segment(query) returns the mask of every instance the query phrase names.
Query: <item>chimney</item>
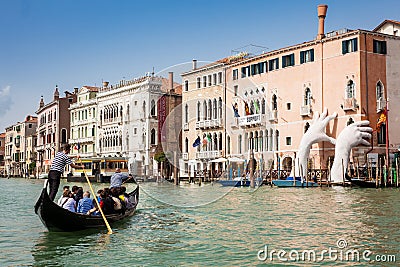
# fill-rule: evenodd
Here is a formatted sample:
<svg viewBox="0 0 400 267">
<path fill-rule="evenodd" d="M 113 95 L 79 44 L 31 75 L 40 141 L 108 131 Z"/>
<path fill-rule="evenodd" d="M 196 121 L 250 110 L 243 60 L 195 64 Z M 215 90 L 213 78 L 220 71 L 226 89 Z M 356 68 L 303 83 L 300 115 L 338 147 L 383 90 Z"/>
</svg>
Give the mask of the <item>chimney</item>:
<svg viewBox="0 0 400 267">
<path fill-rule="evenodd" d="M 197 61 L 198 60 L 194 59 L 192 61 L 192 69 L 195 70 L 197 69 Z"/>
<path fill-rule="evenodd" d="M 109 83 L 108 81 L 103 81 L 103 87 L 106 87 L 104 88 L 108 87 Z"/>
<path fill-rule="evenodd" d="M 39 103 L 39 108 L 45 107 L 44 106 L 44 101 L 43 96 L 41 96 L 40 105 Z"/>
<path fill-rule="evenodd" d="M 173 72 L 169 72 L 169 88 L 170 92 L 174 92 L 174 85 L 173 76 Z"/>
<path fill-rule="evenodd" d="M 79 89 L 80 88 L 76 87 L 74 89 L 74 94 L 77 94 Z"/>
<path fill-rule="evenodd" d="M 58 85 L 56 85 L 55 91 L 53 96 L 54 100 L 58 100 L 60 95 L 58 89 Z"/>
<path fill-rule="evenodd" d="M 324 38 L 325 36 L 324 31 L 324 27 L 325 19 L 327 11 L 328 5 L 318 5 L 318 21 L 319 19 L 318 32 L 317 39 L 320 40 Z"/>
</svg>

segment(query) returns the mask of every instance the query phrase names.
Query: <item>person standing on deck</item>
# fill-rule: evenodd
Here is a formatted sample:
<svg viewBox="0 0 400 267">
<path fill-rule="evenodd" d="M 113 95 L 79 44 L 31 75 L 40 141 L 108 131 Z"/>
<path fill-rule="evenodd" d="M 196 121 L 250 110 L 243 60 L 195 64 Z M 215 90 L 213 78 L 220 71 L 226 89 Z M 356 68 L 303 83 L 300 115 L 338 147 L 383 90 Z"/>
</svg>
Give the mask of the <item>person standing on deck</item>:
<svg viewBox="0 0 400 267">
<path fill-rule="evenodd" d="M 110 189 L 114 187 L 118 187 L 117 188 L 121 187 L 122 183 L 122 181 L 128 178 L 128 175 L 126 174 L 121 173 L 121 172 L 120 168 L 116 168 L 115 173 L 111 176 L 110 181 Z"/>
<path fill-rule="evenodd" d="M 63 150 L 57 153 L 53 161 L 48 174 L 48 179 L 50 190 L 49 196 L 52 201 L 53 201 L 57 193 L 59 185 L 60 185 L 60 179 L 66 165 L 70 165 L 72 168 L 79 169 L 84 169 L 83 165 L 77 165 L 73 163 L 71 159 L 66 155 L 69 154 L 71 147 L 68 143 L 63 145 Z"/>
</svg>

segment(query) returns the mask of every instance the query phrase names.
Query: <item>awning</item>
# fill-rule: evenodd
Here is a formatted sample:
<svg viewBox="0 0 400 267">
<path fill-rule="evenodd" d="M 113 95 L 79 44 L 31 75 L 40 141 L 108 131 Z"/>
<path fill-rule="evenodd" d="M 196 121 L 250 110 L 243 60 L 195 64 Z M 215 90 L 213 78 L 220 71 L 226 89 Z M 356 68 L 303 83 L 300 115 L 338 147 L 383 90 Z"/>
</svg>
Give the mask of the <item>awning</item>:
<svg viewBox="0 0 400 267">
<path fill-rule="evenodd" d="M 228 158 L 228 161 L 231 162 L 237 162 L 241 163 L 242 162 L 246 162 L 244 161 L 246 160 L 242 159 L 236 157 L 235 157 Z"/>
<path fill-rule="evenodd" d="M 228 160 L 225 158 L 217 158 L 219 159 L 215 159 L 208 162 L 212 162 L 219 163 L 221 162 L 225 162 Z"/>
</svg>

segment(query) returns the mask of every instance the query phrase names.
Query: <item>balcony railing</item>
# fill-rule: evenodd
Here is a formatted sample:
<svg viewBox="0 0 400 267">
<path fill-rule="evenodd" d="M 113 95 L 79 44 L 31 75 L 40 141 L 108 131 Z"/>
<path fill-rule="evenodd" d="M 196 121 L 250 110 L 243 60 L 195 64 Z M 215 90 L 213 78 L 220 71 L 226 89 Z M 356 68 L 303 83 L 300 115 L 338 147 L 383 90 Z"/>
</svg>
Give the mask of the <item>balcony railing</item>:
<svg viewBox="0 0 400 267">
<path fill-rule="evenodd" d="M 343 110 L 346 111 L 351 111 L 351 110 L 355 111 L 358 107 L 357 102 L 356 104 L 356 99 L 354 98 L 346 98 L 345 100 L 344 98 L 343 106 Z"/>
<path fill-rule="evenodd" d="M 311 114 L 311 106 L 309 105 L 303 105 L 302 107 L 301 105 L 300 114 L 302 116 L 310 116 Z"/>
<path fill-rule="evenodd" d="M 278 112 L 277 110 L 273 110 L 271 111 L 270 111 L 268 115 L 269 115 L 268 120 L 272 122 L 275 121 L 275 123 L 278 119 Z"/>
<path fill-rule="evenodd" d="M 72 139 L 69 139 L 69 143 L 91 143 L 95 142 L 95 137 L 93 136 L 89 137 L 85 137 Z"/>
<path fill-rule="evenodd" d="M 188 160 L 189 158 L 189 157 L 188 153 L 182 153 L 182 159 L 184 160 Z"/>
<path fill-rule="evenodd" d="M 230 124 L 232 128 L 238 128 L 239 124 L 239 117 L 234 117 L 231 123 Z"/>
<path fill-rule="evenodd" d="M 386 106 L 386 102 L 385 99 L 381 98 L 377 100 L 377 113 L 381 112 L 382 111 L 383 111 Z"/>
<path fill-rule="evenodd" d="M 222 119 L 220 118 L 216 118 L 218 119 L 205 120 L 197 121 L 196 124 L 196 129 L 214 128 L 222 127 Z"/>
<path fill-rule="evenodd" d="M 263 114 L 256 114 L 252 115 L 241 117 L 238 118 L 238 123 L 240 127 L 250 127 L 255 126 L 262 125 L 265 120 L 265 118 Z"/>
<path fill-rule="evenodd" d="M 218 158 L 223 156 L 223 151 L 222 151 L 216 150 L 218 151 L 208 151 L 196 152 L 196 158 L 199 159 L 213 159 Z"/>
</svg>

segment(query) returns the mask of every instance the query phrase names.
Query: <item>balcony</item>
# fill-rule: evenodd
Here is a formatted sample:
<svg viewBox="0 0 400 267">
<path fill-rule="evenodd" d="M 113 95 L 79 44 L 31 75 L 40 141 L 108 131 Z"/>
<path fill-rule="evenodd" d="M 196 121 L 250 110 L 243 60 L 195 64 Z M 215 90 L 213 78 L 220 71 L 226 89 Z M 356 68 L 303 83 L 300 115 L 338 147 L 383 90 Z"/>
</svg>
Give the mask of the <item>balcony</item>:
<svg viewBox="0 0 400 267">
<path fill-rule="evenodd" d="M 182 153 L 182 159 L 184 160 L 188 160 L 189 158 L 189 157 L 188 153 Z"/>
<path fill-rule="evenodd" d="M 196 152 L 196 158 L 199 159 L 213 159 L 221 157 L 223 157 L 223 151 L 222 151 L 216 150 L 218 151 L 208 151 Z"/>
<path fill-rule="evenodd" d="M 354 98 L 345 98 L 342 107 L 344 111 L 355 111 L 358 107 L 357 102 L 356 104 L 356 99 Z"/>
<path fill-rule="evenodd" d="M 196 123 L 196 129 L 202 129 L 213 128 L 217 128 L 222 127 L 222 119 L 220 118 L 216 118 L 218 119 L 214 119 L 198 121 Z"/>
<path fill-rule="evenodd" d="M 241 117 L 238 118 L 238 125 L 241 127 L 253 127 L 262 125 L 265 120 L 265 118 L 263 114 L 254 114 L 256 115 L 252 115 Z"/>
<path fill-rule="evenodd" d="M 230 124 L 232 128 L 238 128 L 239 126 L 239 117 L 234 117 L 232 122 Z"/>
<path fill-rule="evenodd" d="M 189 129 L 189 123 L 184 123 L 183 125 L 183 129 L 184 131 L 188 131 Z"/>
<path fill-rule="evenodd" d="M 36 147 L 36 151 L 43 151 L 44 149 L 44 145 L 37 145 Z"/>
<path fill-rule="evenodd" d="M 386 106 L 386 102 L 385 99 L 381 98 L 380 97 L 377 101 L 377 113 L 378 113 L 384 110 Z"/>
<path fill-rule="evenodd" d="M 300 114 L 302 116 L 311 116 L 311 105 L 303 105 L 302 107 L 301 105 Z"/>
<path fill-rule="evenodd" d="M 89 137 L 84 137 L 72 139 L 69 139 L 69 143 L 75 143 L 73 144 L 80 143 L 94 143 L 96 139 L 94 138 L 96 137 L 93 136 Z"/>
<path fill-rule="evenodd" d="M 277 110 L 273 110 L 269 112 L 268 116 L 268 120 L 271 122 L 277 122 L 278 120 L 278 112 Z"/>
</svg>

